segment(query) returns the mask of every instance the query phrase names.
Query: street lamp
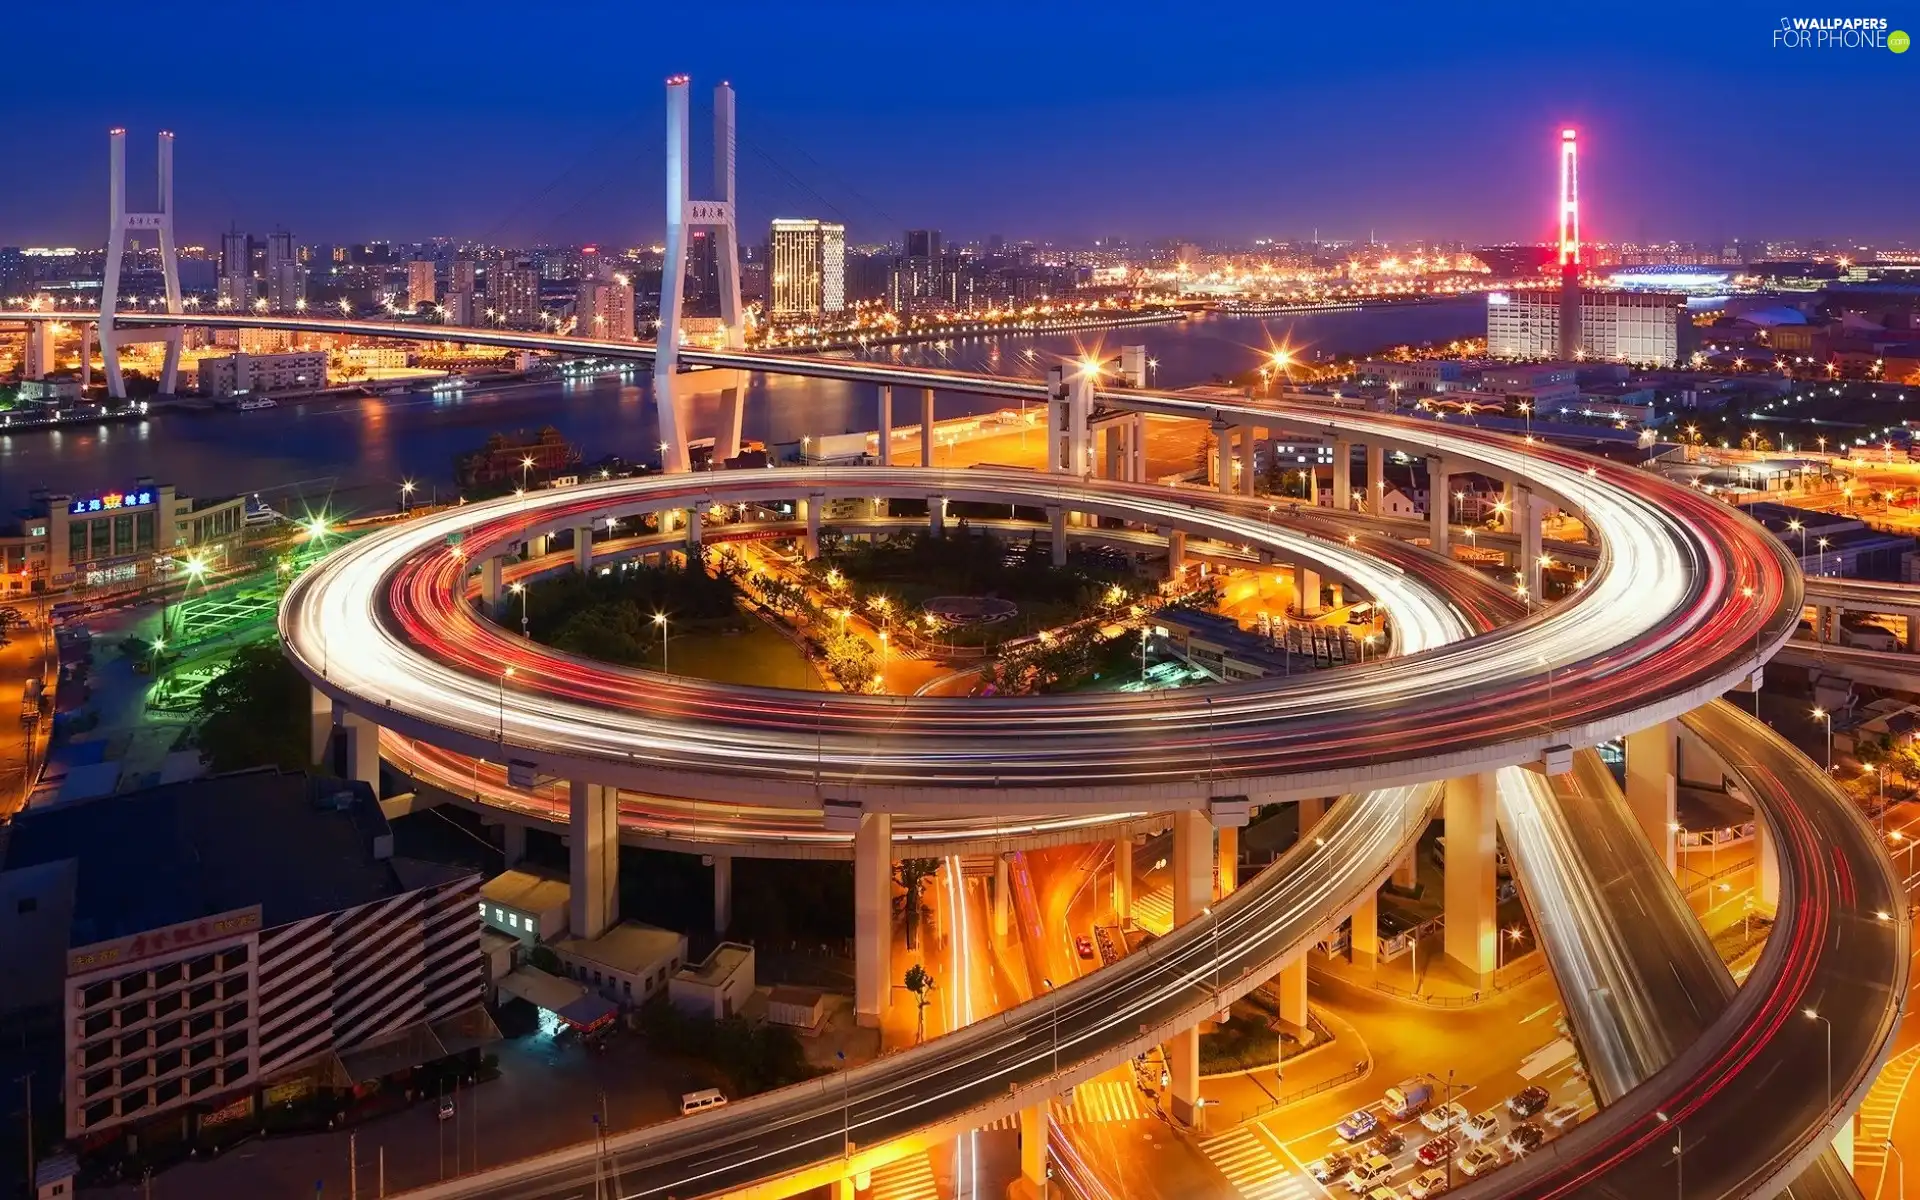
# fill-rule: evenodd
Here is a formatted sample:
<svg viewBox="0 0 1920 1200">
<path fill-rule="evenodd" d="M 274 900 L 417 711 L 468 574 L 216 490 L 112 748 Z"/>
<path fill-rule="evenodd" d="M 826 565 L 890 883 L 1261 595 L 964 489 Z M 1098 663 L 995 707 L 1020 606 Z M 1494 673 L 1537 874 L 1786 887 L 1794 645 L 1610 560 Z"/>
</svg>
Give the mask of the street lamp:
<svg viewBox="0 0 1920 1200">
<path fill-rule="evenodd" d="M 1832 718 L 1831 713 L 1820 707 L 1816 707 L 1810 711 L 1813 718 L 1824 722 L 1826 733 L 1826 769 L 1830 774 L 1832 770 Z"/>
<path fill-rule="evenodd" d="M 1682 1127 L 1675 1123 L 1675 1142 L 1671 1149 L 1676 1167 L 1676 1195 L 1680 1200 L 1684 1200 L 1684 1183 L 1683 1178 L 1684 1156 L 1684 1140 Z M 1667 1123 L 1671 1120 L 1664 1111 L 1656 1111 L 1655 1116 L 1661 1123 Z"/>
<path fill-rule="evenodd" d="M 522 609 L 522 631 L 523 637 L 529 637 L 528 590 L 524 583 L 516 581 L 509 586 L 510 592 L 520 597 Z"/>
<path fill-rule="evenodd" d="M 1812 1008 L 1806 1008 L 1803 1013 L 1808 1019 L 1821 1022 L 1825 1026 L 1826 1042 L 1826 1099 L 1828 1108 L 1832 1107 L 1832 1022 Z"/>
<path fill-rule="evenodd" d="M 504 746 L 504 693 L 507 679 L 516 674 L 516 667 L 509 665 L 502 670 L 499 685 L 499 740 Z"/>
<path fill-rule="evenodd" d="M 1505 935 L 1499 944 L 1500 955 L 1496 970 L 1504 968 L 1504 945 L 1510 942 L 1518 944 L 1524 937 L 1524 930 L 1518 927 L 1513 927 L 1503 931 Z"/>
<path fill-rule="evenodd" d="M 402 482 L 400 490 L 404 510 L 410 511 L 411 496 L 417 486 L 410 479 Z"/>
<path fill-rule="evenodd" d="M 668 654 L 668 646 L 670 634 L 667 615 L 663 613 L 655 612 L 653 619 L 655 626 L 661 630 L 661 639 L 663 664 L 662 669 L 663 673 L 670 673 Z"/>
</svg>

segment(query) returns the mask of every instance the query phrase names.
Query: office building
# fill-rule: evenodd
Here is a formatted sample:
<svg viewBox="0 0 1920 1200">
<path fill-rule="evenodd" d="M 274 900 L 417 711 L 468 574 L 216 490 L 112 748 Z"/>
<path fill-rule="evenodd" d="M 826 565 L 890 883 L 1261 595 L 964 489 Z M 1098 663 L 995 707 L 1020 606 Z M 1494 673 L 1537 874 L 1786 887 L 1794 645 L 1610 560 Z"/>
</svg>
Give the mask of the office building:
<svg viewBox="0 0 1920 1200">
<path fill-rule="evenodd" d="M 432 305 L 437 300 L 434 263 L 427 260 L 414 260 L 408 264 L 408 306 L 416 310 L 422 305 Z"/>
<path fill-rule="evenodd" d="M 489 321 L 510 328 L 531 329 L 539 324 L 540 280 L 528 259 L 504 254 L 492 261 L 487 271 Z"/>
<path fill-rule="evenodd" d="M 268 306 L 274 312 L 291 312 L 300 307 L 300 302 L 304 297 L 304 269 L 299 262 L 290 232 L 277 231 L 269 235 L 265 249 L 264 269 Z"/>
<path fill-rule="evenodd" d="M 477 876 L 470 871 L 394 857 L 392 832 L 369 788 L 267 768 L 28 811 L 15 820 L 0 873 L 13 1000 L 21 1019 L 54 1018 L 64 1084 L 61 1128 L 91 1150 L 128 1136 L 145 1145 L 196 1139 L 215 1115 L 253 1122 L 259 1110 L 327 1092 L 342 1096 L 372 1089 L 412 1068 L 476 1050 L 498 1034 L 484 1014 Z"/>
<path fill-rule="evenodd" d="M 629 277 L 602 266 L 596 276 L 581 281 L 576 302 L 576 327 L 574 332 L 579 336 L 610 340 L 631 341 L 635 337 L 634 320 L 635 308 L 634 291 Z"/>
<path fill-rule="evenodd" d="M 1574 348 L 1576 358 L 1669 366 L 1678 365 L 1692 350 L 1692 326 L 1684 294 L 1580 288 L 1570 293 L 1578 297 L 1578 340 Z M 1563 348 L 1561 313 L 1568 293 L 1560 287 L 1489 293 L 1487 303 L 1488 354 L 1498 358 L 1556 358 Z"/>
<path fill-rule="evenodd" d="M 144 585 L 177 568 L 179 559 L 190 556 L 216 568 L 239 550 L 244 528 L 244 497 L 197 499 L 176 493 L 174 485 L 160 485 L 142 477 L 130 489 L 77 496 L 36 491 L 29 506 L 0 527 L 0 564 L 5 566 L 0 593 L 34 593 L 115 584 Z"/>
<path fill-rule="evenodd" d="M 776 219 L 772 222 L 770 242 L 769 313 L 774 320 L 791 320 L 839 313 L 845 309 L 845 226 L 808 219 Z"/>
<path fill-rule="evenodd" d="M 228 396 L 242 393 L 311 392 L 325 389 L 328 379 L 328 354 L 324 351 L 297 351 L 281 353 L 254 354 L 241 350 L 231 355 L 200 360 L 197 366 L 199 390 L 208 396 Z"/>
<path fill-rule="evenodd" d="M 256 295 L 251 264 L 251 239 L 244 233 L 230 232 L 222 235 L 217 299 L 222 306 L 237 309 L 250 308 Z"/>
</svg>

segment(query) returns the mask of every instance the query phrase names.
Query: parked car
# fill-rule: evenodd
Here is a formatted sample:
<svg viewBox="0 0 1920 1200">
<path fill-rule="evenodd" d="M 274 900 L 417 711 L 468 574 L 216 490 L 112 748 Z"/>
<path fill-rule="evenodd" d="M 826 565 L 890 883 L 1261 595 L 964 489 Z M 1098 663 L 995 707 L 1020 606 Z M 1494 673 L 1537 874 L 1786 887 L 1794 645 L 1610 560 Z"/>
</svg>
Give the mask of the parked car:
<svg viewBox="0 0 1920 1200">
<path fill-rule="evenodd" d="M 1354 1111 L 1337 1124 L 1336 1131 L 1341 1137 L 1350 1142 L 1362 1140 L 1374 1132 L 1379 1124 L 1378 1117 L 1369 1110 L 1364 1109 Z"/>
<path fill-rule="evenodd" d="M 1433 1138 L 1422 1146 L 1416 1154 L 1417 1160 L 1422 1166 L 1430 1167 L 1444 1163 L 1452 1156 L 1458 1145 L 1455 1135 L 1448 1134 Z"/>
<path fill-rule="evenodd" d="M 1445 1169 L 1430 1169 L 1421 1174 L 1408 1184 L 1406 1194 L 1410 1200 L 1428 1200 L 1447 1191 L 1449 1187 L 1448 1175 Z"/>
<path fill-rule="evenodd" d="M 1499 1120 L 1490 1113 L 1482 1113 L 1471 1117 L 1461 1126 L 1462 1133 L 1470 1140 L 1477 1143 L 1482 1142 L 1499 1132 Z"/>
<path fill-rule="evenodd" d="M 1527 1153 L 1539 1147 L 1546 1139 L 1545 1130 L 1538 1124 L 1531 1122 L 1525 1122 L 1512 1127 L 1505 1140 L 1505 1145 L 1508 1151 L 1516 1155 Z"/>
<path fill-rule="evenodd" d="M 1500 1166 L 1503 1160 L 1499 1150 L 1488 1146 L 1478 1146 L 1460 1160 L 1460 1169 L 1468 1178 L 1475 1178 Z"/>
<path fill-rule="evenodd" d="M 1430 1131 L 1440 1132 L 1461 1126 L 1469 1116 L 1463 1106 L 1456 1102 L 1443 1105 L 1439 1108 L 1423 1113 L 1420 1118 L 1421 1124 Z"/>
<path fill-rule="evenodd" d="M 1345 1181 L 1348 1188 L 1357 1195 L 1385 1183 L 1394 1173 L 1394 1165 L 1386 1155 L 1374 1154 L 1353 1167 Z"/>
<path fill-rule="evenodd" d="M 1369 1141 L 1368 1147 L 1371 1152 L 1390 1156 L 1400 1153 L 1405 1147 L 1405 1137 L 1396 1130 L 1388 1129 L 1382 1131 Z"/>
<path fill-rule="evenodd" d="M 1516 1120 L 1525 1120 L 1544 1110 L 1550 1102 L 1550 1093 L 1544 1088 L 1537 1085 L 1530 1085 L 1508 1099 L 1507 1106 L 1509 1112 Z"/>
<path fill-rule="evenodd" d="M 1324 1184 L 1337 1180 L 1346 1174 L 1352 1166 L 1352 1159 L 1344 1153 L 1334 1152 L 1308 1164 L 1306 1169 L 1309 1175 L 1317 1181 Z"/>
<path fill-rule="evenodd" d="M 1564 1104 L 1554 1108 L 1545 1115 L 1544 1119 L 1548 1127 L 1557 1132 L 1562 1131 L 1578 1123 L 1580 1118 L 1580 1110 L 1576 1105 Z"/>
<path fill-rule="evenodd" d="M 1091 960 L 1094 956 L 1094 947 L 1091 939 L 1083 935 L 1075 938 L 1075 948 L 1081 958 Z"/>
</svg>

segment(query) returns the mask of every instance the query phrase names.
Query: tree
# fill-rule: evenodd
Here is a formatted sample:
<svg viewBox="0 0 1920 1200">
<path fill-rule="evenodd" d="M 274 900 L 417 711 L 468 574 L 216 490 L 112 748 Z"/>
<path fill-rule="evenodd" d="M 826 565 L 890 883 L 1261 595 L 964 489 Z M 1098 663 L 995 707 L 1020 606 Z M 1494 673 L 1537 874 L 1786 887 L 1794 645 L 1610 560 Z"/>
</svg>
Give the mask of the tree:
<svg viewBox="0 0 1920 1200">
<path fill-rule="evenodd" d="M 197 704 L 194 740 L 210 771 L 218 773 L 269 765 L 297 771 L 309 766 L 310 740 L 311 686 L 292 664 L 278 642 L 261 642 L 243 648 L 232 657 L 225 671 L 205 686 Z"/>
<path fill-rule="evenodd" d="M 863 692 L 868 690 L 875 672 L 874 654 L 871 645 L 856 635 L 848 633 L 838 633 L 826 640 L 826 663 L 829 674 L 848 692 Z"/>
<path fill-rule="evenodd" d="M 940 860 L 931 858 L 902 859 L 894 868 L 894 881 L 904 890 L 895 902 L 906 922 L 906 947 L 910 950 L 917 948 L 917 933 L 924 911 L 921 901 L 921 889 L 925 882 L 936 874 L 940 868 Z"/>
<path fill-rule="evenodd" d="M 932 1002 L 928 993 L 937 987 L 936 982 L 920 963 L 915 963 L 906 973 L 903 980 L 904 987 L 915 996 L 917 1007 L 917 1041 L 924 1041 L 925 1025 L 924 1009 Z"/>
</svg>

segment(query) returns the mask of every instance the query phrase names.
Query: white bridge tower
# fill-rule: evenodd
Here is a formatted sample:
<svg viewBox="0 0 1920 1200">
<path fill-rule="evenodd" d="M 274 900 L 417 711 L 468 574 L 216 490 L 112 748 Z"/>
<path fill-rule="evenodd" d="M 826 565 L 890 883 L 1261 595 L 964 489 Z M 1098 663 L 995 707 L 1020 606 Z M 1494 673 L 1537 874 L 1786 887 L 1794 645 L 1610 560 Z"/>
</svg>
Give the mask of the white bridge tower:
<svg viewBox="0 0 1920 1200">
<path fill-rule="evenodd" d="M 707 228 L 713 232 L 718 263 L 721 316 L 727 348 L 744 347 L 745 329 L 741 302 L 735 190 L 735 101 L 732 87 L 723 81 L 714 91 L 714 168 L 717 199 L 690 199 L 689 76 L 673 76 L 666 81 L 666 149 L 667 225 L 654 375 L 655 394 L 665 471 L 687 471 L 689 466 L 684 415 L 678 402 L 677 371 L 690 229 Z M 722 385 L 725 395 L 722 424 L 714 449 L 714 462 L 739 454 L 744 381 L 740 372 L 703 373 L 702 383 Z"/>
<path fill-rule="evenodd" d="M 123 399 L 126 393 L 119 360 L 119 349 L 126 344 L 159 341 L 166 343 L 160 394 L 175 394 L 183 330 L 179 326 L 115 329 L 114 319 L 119 299 L 120 280 L 128 230 L 157 234 L 163 272 L 167 313 L 180 314 L 183 310 L 174 227 L 173 134 L 162 130 L 158 136 L 158 174 L 157 211 L 130 212 L 127 203 L 125 129 L 110 130 L 110 224 L 98 326 L 109 396 Z M 90 360 L 90 345 L 83 335 L 83 364 Z"/>
</svg>

